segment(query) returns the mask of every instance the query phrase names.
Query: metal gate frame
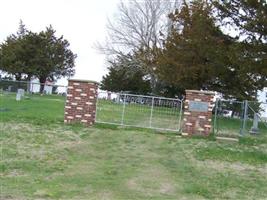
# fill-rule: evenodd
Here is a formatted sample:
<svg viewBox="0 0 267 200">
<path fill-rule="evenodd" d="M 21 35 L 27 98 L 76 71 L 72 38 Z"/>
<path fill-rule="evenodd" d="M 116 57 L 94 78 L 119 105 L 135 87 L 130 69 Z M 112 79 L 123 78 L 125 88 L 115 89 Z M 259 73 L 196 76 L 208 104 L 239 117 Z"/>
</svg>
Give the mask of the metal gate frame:
<svg viewBox="0 0 267 200">
<path fill-rule="evenodd" d="M 124 93 L 119 93 L 99 92 L 96 104 L 96 122 L 99 123 L 116 125 L 128 127 L 147 128 L 151 129 L 169 131 L 180 132 L 181 130 L 182 123 L 183 105 L 183 101 L 179 99 L 162 97 L 154 96 L 140 95 Z M 170 108 L 175 110 L 168 115 L 176 114 L 175 112 L 179 111 L 175 127 L 162 127 L 153 125 L 153 121 L 155 112 L 158 107 L 162 107 L 162 109 L 167 108 L 166 103 L 164 108 L 164 102 L 172 102 L 174 106 Z M 126 122 L 127 117 L 126 116 L 126 110 L 133 105 L 136 105 L 136 108 L 140 107 L 142 109 L 141 105 L 148 106 L 149 110 L 146 114 L 150 114 L 146 118 L 148 123 L 145 125 L 134 124 L 130 124 Z M 117 100 L 117 104 L 113 111 L 115 112 L 117 106 L 121 108 L 117 111 L 120 112 L 120 120 L 116 121 L 100 119 L 101 105 L 101 100 L 106 100 L 115 104 Z M 116 98 L 111 99 L 113 94 Z M 100 93 L 107 95 L 104 97 Z M 159 102 L 163 102 L 161 106 Z M 144 109 L 140 111 L 144 113 Z"/>
</svg>

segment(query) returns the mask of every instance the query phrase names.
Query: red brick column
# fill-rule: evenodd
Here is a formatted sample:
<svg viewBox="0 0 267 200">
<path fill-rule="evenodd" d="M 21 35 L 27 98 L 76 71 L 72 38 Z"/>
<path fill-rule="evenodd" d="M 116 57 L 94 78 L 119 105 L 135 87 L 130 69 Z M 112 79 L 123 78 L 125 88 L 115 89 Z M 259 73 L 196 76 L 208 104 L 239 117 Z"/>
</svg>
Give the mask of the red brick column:
<svg viewBox="0 0 267 200">
<path fill-rule="evenodd" d="M 215 94 L 213 92 L 205 91 L 190 90 L 186 90 L 186 97 L 184 109 L 184 114 L 182 130 L 182 135 L 204 135 L 206 136 L 210 134 L 212 126 L 212 117 L 213 99 Z"/>
<path fill-rule="evenodd" d="M 82 80 L 70 79 L 68 82 L 67 101 L 66 99 L 65 109 L 65 113 L 64 122 L 67 123 L 79 122 L 88 125 L 92 125 L 95 121 L 96 104 L 97 94 L 98 83 L 93 81 Z"/>
</svg>

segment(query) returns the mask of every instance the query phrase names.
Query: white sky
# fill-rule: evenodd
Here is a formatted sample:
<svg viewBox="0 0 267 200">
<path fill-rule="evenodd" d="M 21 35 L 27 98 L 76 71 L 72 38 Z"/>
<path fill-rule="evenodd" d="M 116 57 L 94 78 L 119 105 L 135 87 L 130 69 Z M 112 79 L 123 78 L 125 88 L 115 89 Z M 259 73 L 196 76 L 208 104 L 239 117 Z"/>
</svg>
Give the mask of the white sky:
<svg viewBox="0 0 267 200">
<path fill-rule="evenodd" d="M 76 73 L 74 78 L 93 80 L 100 81 L 103 75 L 106 73 L 105 56 L 96 51 L 93 45 L 97 42 L 103 42 L 106 35 L 106 31 L 105 27 L 107 22 L 107 18 L 114 16 L 119 0 L 0 0 L 0 5 L 1 9 L 0 16 L 0 43 L 2 43 L 8 35 L 17 32 L 20 19 L 24 22 L 26 28 L 32 31 L 37 32 L 45 29 L 45 27 L 51 24 L 56 31 L 57 36 L 63 35 L 70 43 L 70 47 L 73 52 L 77 54 L 76 65 Z M 66 81 L 61 81 L 57 84 L 66 84 Z"/>
</svg>

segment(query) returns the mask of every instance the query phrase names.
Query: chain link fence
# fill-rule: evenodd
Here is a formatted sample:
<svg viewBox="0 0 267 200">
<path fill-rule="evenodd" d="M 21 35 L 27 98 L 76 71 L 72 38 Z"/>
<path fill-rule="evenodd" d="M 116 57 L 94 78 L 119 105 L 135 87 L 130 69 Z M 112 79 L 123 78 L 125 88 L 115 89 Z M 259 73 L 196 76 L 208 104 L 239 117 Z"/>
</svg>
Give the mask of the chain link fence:
<svg viewBox="0 0 267 200">
<path fill-rule="evenodd" d="M 245 109 L 245 118 L 243 126 L 244 127 L 243 132 L 245 134 L 249 133 L 252 134 L 263 134 L 267 135 L 267 103 L 261 102 L 248 101 L 244 104 L 247 106 L 247 109 Z"/>
<path fill-rule="evenodd" d="M 179 131 L 181 127 L 182 109 L 182 101 L 178 99 L 166 98 L 162 97 L 150 96 L 139 95 L 120 93 L 114 93 L 103 91 L 98 92 L 97 107 L 96 118 L 96 122 L 101 123 L 113 124 L 117 125 L 137 127 L 157 129 L 175 131 Z"/>
<path fill-rule="evenodd" d="M 214 123 L 213 128 L 214 126 L 214 132 L 216 136 L 224 136 L 235 137 L 242 136 L 250 134 L 267 134 L 267 103 L 262 103 L 254 101 L 239 101 L 223 100 L 217 99 L 215 108 L 214 109 L 214 118 L 213 116 Z"/>
</svg>

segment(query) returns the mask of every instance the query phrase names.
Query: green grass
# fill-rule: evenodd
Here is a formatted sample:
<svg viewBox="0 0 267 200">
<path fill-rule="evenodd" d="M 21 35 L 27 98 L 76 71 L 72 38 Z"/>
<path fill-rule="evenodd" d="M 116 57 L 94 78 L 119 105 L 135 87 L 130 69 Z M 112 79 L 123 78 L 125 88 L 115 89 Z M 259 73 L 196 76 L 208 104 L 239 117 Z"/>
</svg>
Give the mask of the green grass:
<svg viewBox="0 0 267 200">
<path fill-rule="evenodd" d="M 219 116 L 217 119 L 216 135 L 228 136 L 235 137 L 239 137 L 240 135 L 240 131 L 243 125 L 242 122 L 242 120 L 233 118 L 223 117 Z M 250 134 L 250 130 L 253 124 L 253 120 L 251 119 L 247 119 L 246 122 L 245 127 L 243 131 L 243 134 L 249 135 Z M 260 120 L 259 125 L 259 135 L 267 135 L 267 122 L 261 122 Z"/>
<path fill-rule="evenodd" d="M 5 95 L 0 96 L 0 113 L 1 121 L 11 121 L 28 122 L 36 124 L 41 124 L 45 122 L 48 123 L 61 123 L 64 118 L 64 113 L 65 97 L 54 95 L 46 95 L 42 96 L 38 95 L 31 95 L 27 97 L 20 101 L 15 101 L 15 94 Z"/>
<path fill-rule="evenodd" d="M 261 164 L 267 163 L 267 157 L 265 153 L 260 150 L 254 149 L 242 150 L 222 147 L 214 146 L 210 146 L 206 148 L 200 148 L 197 152 L 196 154 L 198 158 L 204 160 L 209 159 L 216 160 L 220 160 L 232 162 L 240 162 L 250 164 L 252 165 Z"/>
<path fill-rule="evenodd" d="M 64 98 L 55 96 L 35 96 L 28 100 L 16 102 L 13 97 L 0 96 L 0 107 L 12 109 L 0 113 L 0 140 L 2 149 L 0 164 L 0 199 L 117 199 L 263 199 L 267 199 L 267 138 L 265 134 L 260 137 L 242 137 L 238 143 L 224 143 L 202 138 L 181 138 L 177 134 L 138 128 L 124 128 L 117 126 L 98 124 L 88 129 L 79 124 L 63 125 L 63 118 Z M 25 108 L 22 113 L 21 108 Z"/>
</svg>

